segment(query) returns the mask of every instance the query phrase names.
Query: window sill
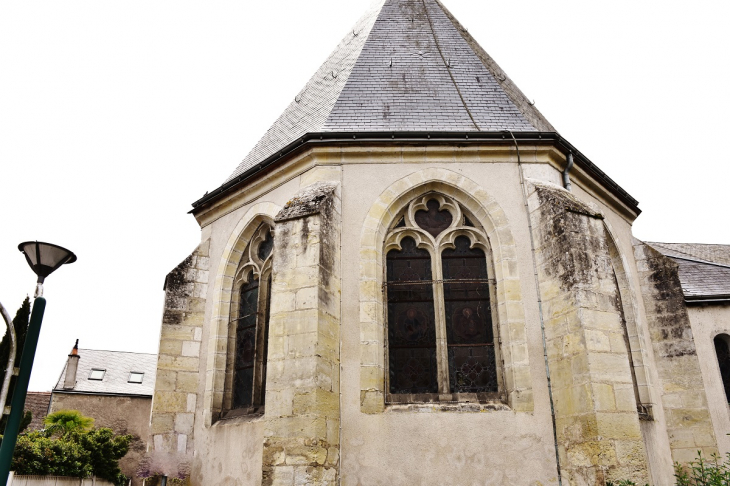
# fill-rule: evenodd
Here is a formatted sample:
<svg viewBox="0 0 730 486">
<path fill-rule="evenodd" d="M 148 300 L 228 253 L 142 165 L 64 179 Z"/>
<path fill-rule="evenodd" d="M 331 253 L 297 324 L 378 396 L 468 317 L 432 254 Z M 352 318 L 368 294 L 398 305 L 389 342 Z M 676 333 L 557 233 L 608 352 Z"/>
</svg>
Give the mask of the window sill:
<svg viewBox="0 0 730 486">
<path fill-rule="evenodd" d="M 224 424 L 234 424 L 252 422 L 257 420 L 263 418 L 265 411 L 264 405 L 257 407 L 252 407 L 241 409 L 237 409 L 220 412 L 219 417 L 216 423 L 223 425 Z"/>
<path fill-rule="evenodd" d="M 421 413 L 438 412 L 468 412 L 511 411 L 510 407 L 506 404 L 504 399 L 497 393 L 458 393 L 454 394 L 389 394 L 386 398 L 386 412 L 417 412 Z"/>
</svg>

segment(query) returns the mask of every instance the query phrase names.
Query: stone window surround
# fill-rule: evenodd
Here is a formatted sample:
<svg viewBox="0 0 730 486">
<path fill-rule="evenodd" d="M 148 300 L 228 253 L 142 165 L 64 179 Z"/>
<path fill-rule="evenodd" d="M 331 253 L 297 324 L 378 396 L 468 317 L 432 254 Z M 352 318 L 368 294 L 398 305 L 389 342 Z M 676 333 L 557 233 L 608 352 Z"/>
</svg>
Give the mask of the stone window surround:
<svg viewBox="0 0 730 486">
<path fill-rule="evenodd" d="M 226 370 L 221 418 L 231 418 L 237 416 L 263 412 L 263 395 L 265 391 L 262 374 L 263 366 L 263 358 L 267 341 L 262 325 L 265 321 L 266 315 L 270 311 L 267 307 L 269 289 L 268 284 L 271 278 L 272 252 L 265 261 L 261 261 L 258 252 L 259 245 L 264 241 L 266 232 L 273 232 L 273 222 L 263 217 L 246 247 L 239 263 L 239 268 L 234 278 L 229 315 L 228 342 Z M 259 283 L 257 314 L 256 337 L 253 394 L 253 403 L 251 407 L 237 409 L 233 409 L 233 387 L 235 371 L 236 341 L 236 331 L 239 308 L 241 287 L 250 279 L 252 275 Z"/>
<path fill-rule="evenodd" d="M 226 369 L 228 361 L 229 325 L 235 275 L 239 269 L 245 250 L 260 224 L 265 221 L 272 222 L 282 207 L 270 202 L 261 202 L 251 206 L 235 227 L 222 253 L 215 275 L 215 279 L 212 295 L 217 299 L 213 304 L 209 330 L 203 408 L 204 426 L 209 427 L 218 420 L 223 409 L 225 387 Z"/>
<path fill-rule="evenodd" d="M 415 198 L 391 223 L 391 229 L 385 243 L 384 253 L 386 257 L 391 250 L 401 250 L 400 244 L 404 238 L 409 237 L 416 241 L 417 248 L 428 251 L 433 271 L 434 312 L 436 323 L 436 329 L 439 394 L 422 394 L 415 396 L 407 394 L 390 394 L 388 382 L 389 372 L 389 364 L 386 358 L 385 380 L 386 400 L 388 404 L 398 403 L 449 402 L 463 401 L 476 402 L 489 402 L 496 399 L 502 401 L 506 400 L 502 392 L 504 387 L 501 363 L 498 317 L 495 307 L 491 303 L 495 301 L 494 278 L 489 279 L 489 296 L 495 348 L 495 364 L 499 391 L 495 393 L 449 393 L 449 382 L 448 359 L 446 348 L 445 296 L 443 283 L 437 282 L 442 280 L 442 251 L 455 248 L 455 239 L 460 236 L 466 236 L 472 243 L 472 248 L 478 248 L 484 252 L 488 276 L 494 276 L 492 256 L 487 237 L 482 228 L 468 227 L 462 223 L 465 217 L 473 220 L 474 216 L 469 214 L 454 201 L 440 193 L 430 192 Z M 435 199 L 439 204 L 439 211 L 448 211 L 452 216 L 452 223 L 436 237 L 419 227 L 415 220 L 418 211 L 427 209 L 427 203 Z M 394 227 L 400 220 L 404 220 L 404 227 Z"/>
<path fill-rule="evenodd" d="M 360 278 L 360 395 L 362 412 L 371 414 L 385 412 L 386 394 L 385 382 L 386 358 L 385 346 L 386 338 L 384 298 L 382 290 L 384 275 L 386 235 L 395 219 L 414 198 L 432 192 L 445 194 L 474 215 L 476 225 L 484 229 L 492 253 L 493 277 L 496 283 L 492 305 L 495 313 L 501 345 L 503 392 L 510 410 L 532 412 L 534 405 L 526 337 L 526 326 L 517 261 L 516 245 L 506 215 L 494 198 L 472 180 L 451 170 L 439 168 L 427 168 L 412 173 L 400 179 L 384 190 L 372 206 L 364 221 L 360 244 L 361 273 Z"/>
</svg>

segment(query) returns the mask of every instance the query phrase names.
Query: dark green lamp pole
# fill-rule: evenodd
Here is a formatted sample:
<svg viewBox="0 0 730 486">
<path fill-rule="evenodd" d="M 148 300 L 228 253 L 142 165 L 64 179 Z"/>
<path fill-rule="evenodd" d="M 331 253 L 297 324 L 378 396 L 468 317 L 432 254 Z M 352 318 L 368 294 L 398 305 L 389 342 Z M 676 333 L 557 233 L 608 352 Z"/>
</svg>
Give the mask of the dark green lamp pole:
<svg viewBox="0 0 730 486">
<path fill-rule="evenodd" d="M 26 396 L 42 322 L 46 301 L 42 296 L 44 279 L 62 265 L 76 261 L 76 256 L 70 251 L 56 245 L 34 241 L 21 243 L 18 248 L 25 256 L 28 263 L 36 274 L 38 278 L 34 302 L 29 325 L 21 357 L 19 372 L 14 389 L 11 404 L 11 409 L 0 448 L 0 485 L 5 486 L 9 475 L 14 449 L 16 444 L 19 426 L 23 415 Z"/>
</svg>

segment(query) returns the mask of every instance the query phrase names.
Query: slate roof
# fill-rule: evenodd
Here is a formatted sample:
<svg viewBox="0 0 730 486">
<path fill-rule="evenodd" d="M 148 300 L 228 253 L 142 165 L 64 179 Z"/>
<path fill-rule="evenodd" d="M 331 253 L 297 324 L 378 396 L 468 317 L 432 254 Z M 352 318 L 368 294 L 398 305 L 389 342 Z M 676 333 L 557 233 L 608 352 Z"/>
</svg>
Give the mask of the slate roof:
<svg viewBox="0 0 730 486">
<path fill-rule="evenodd" d="M 75 387 L 70 390 L 63 387 L 65 379 L 67 364 L 66 363 L 53 392 L 133 395 L 152 396 L 154 392 L 157 364 L 157 355 L 127 352 L 84 349 L 79 349 L 79 360 Z M 143 372 L 144 376 L 141 384 L 128 383 L 130 372 Z M 106 370 L 102 381 L 88 379 L 92 369 Z"/>
<path fill-rule="evenodd" d="M 29 430 L 39 430 L 44 428 L 44 419 L 48 413 L 48 410 L 51 398 L 51 392 L 28 392 L 26 398 L 24 409 L 26 410 L 30 410 L 32 414 L 32 420 L 29 426 Z"/>
<path fill-rule="evenodd" d="M 438 0 L 380 0 L 358 22 L 228 179 L 230 181 L 307 133 L 322 132 L 387 132 L 396 131 L 473 132 L 510 130 L 516 132 L 556 131 L 498 66 Z"/>
<path fill-rule="evenodd" d="M 684 295 L 688 301 L 697 300 L 730 300 L 730 245 L 688 244 L 650 242 L 649 245 L 661 253 L 677 262 L 679 266 L 679 275 Z"/>
</svg>

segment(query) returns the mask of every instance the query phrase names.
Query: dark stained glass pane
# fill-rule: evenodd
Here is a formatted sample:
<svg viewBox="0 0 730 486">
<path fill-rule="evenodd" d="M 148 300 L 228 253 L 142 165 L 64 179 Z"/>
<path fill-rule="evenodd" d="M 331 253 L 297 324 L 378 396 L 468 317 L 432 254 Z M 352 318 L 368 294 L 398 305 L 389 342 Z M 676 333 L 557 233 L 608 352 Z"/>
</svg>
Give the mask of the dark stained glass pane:
<svg viewBox="0 0 730 486">
<path fill-rule="evenodd" d="M 426 250 L 416 249 L 416 242 L 408 237 L 401 241 L 402 251 L 389 251 L 387 256 L 388 332 L 390 393 L 438 393 L 433 292 L 430 254 Z"/>
<path fill-rule="evenodd" d="M 261 261 L 265 261 L 270 254 L 273 248 L 274 241 L 270 231 L 266 230 L 265 238 L 260 244 L 258 250 L 258 256 Z"/>
<path fill-rule="evenodd" d="M 432 199 L 427 202 L 427 211 L 423 210 L 417 211 L 415 215 L 415 221 L 418 226 L 435 237 L 448 228 L 454 219 L 450 212 L 445 210 L 439 211 L 440 206 L 438 201 Z"/>
<path fill-rule="evenodd" d="M 251 277 L 252 281 L 241 288 L 239 308 L 239 315 L 236 328 L 236 342 L 233 399 L 233 408 L 243 408 L 252 406 L 253 388 L 253 371 L 255 362 L 256 346 L 256 322 L 258 307 L 258 295 L 259 283 Z"/>
<path fill-rule="evenodd" d="M 715 348 L 724 388 L 727 400 L 730 402 L 730 351 L 726 339 L 722 336 L 717 336 L 714 340 Z"/>
<path fill-rule="evenodd" d="M 479 248 L 470 249 L 470 239 L 460 235 L 455 241 L 455 249 L 447 249 L 442 252 L 446 328 L 447 334 L 450 384 L 452 393 L 497 392 L 496 365 L 490 303 L 489 286 L 485 253 Z"/>
</svg>

